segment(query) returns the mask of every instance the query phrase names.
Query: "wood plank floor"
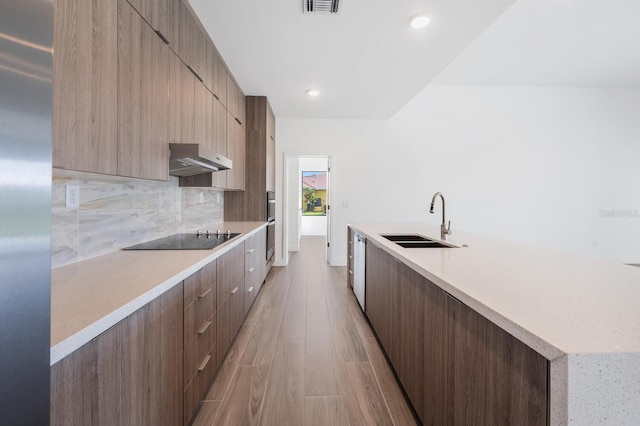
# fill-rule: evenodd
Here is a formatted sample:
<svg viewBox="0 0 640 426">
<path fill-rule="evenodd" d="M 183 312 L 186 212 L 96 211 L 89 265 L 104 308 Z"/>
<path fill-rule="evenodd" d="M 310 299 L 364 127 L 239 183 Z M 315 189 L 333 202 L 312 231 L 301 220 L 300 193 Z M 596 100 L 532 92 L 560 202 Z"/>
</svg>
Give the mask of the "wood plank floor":
<svg viewBox="0 0 640 426">
<path fill-rule="evenodd" d="M 353 425 L 416 425 L 411 411 L 353 294 L 346 286 L 346 267 L 329 267 L 325 261 L 325 237 L 302 237 L 300 251 L 293 254 L 287 267 L 274 267 L 247 317 L 203 403 L 194 425 Z"/>
</svg>

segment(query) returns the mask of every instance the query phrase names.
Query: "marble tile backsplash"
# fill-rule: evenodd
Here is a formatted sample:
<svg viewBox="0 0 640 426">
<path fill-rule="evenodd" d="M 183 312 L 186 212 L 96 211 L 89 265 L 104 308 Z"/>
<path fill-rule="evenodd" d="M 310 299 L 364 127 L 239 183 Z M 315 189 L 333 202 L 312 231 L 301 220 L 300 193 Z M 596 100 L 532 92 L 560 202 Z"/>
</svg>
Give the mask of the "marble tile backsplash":
<svg viewBox="0 0 640 426">
<path fill-rule="evenodd" d="M 123 247 L 177 233 L 215 227 L 223 222 L 224 202 L 224 191 L 210 188 L 179 188 L 177 178 L 173 177 L 167 182 L 154 182 L 138 180 L 124 181 L 109 179 L 105 181 L 93 176 L 80 178 L 66 172 L 54 170 L 52 192 L 52 267 L 57 267 L 116 251 Z M 80 207 L 76 209 L 65 208 L 67 183 L 78 184 L 80 189 Z"/>
</svg>

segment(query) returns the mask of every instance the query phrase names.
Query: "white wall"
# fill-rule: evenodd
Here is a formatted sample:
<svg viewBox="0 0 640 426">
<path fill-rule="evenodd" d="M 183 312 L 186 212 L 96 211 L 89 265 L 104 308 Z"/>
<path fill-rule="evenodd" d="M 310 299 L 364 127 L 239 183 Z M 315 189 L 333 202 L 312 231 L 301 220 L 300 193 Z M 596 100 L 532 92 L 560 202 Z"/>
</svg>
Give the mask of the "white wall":
<svg viewBox="0 0 640 426">
<path fill-rule="evenodd" d="M 447 199 L 447 211 L 453 230 L 459 229 L 578 254 L 628 262 L 640 262 L 640 191 L 634 187 L 640 180 L 640 168 L 636 165 L 640 156 L 640 90 L 625 89 L 517 87 L 428 86 L 390 120 L 346 120 L 278 119 L 277 150 L 277 169 L 282 170 L 282 153 L 287 151 L 332 155 L 332 242 L 334 265 L 346 262 L 346 225 L 351 222 L 416 221 L 439 223 L 439 215 L 428 215 L 428 205 L 434 192 L 443 191 Z M 631 210 L 616 213 L 627 217 L 603 218 L 600 210 Z M 282 177 L 278 176 L 277 184 L 281 189 Z"/>
</svg>

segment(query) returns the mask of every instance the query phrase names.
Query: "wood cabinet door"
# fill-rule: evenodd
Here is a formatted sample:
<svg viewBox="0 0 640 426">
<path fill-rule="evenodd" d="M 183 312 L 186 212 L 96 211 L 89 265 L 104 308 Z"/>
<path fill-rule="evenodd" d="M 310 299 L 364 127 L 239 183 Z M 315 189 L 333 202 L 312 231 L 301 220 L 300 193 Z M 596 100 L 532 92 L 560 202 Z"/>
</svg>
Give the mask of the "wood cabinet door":
<svg viewBox="0 0 640 426">
<path fill-rule="evenodd" d="M 257 257 L 257 262 L 260 268 L 260 278 L 258 286 L 258 292 L 262 286 L 265 281 L 267 274 L 266 255 L 267 251 L 266 247 L 267 241 L 267 233 L 266 228 L 264 228 L 258 232 L 258 239 L 256 243 Z"/>
<path fill-rule="evenodd" d="M 232 304 L 227 297 L 222 304 L 218 306 L 217 313 L 217 335 L 216 342 L 217 358 L 219 363 L 222 363 L 234 337 L 231 334 L 231 318 Z"/>
<path fill-rule="evenodd" d="M 118 174 L 122 176 L 168 181 L 168 144 L 169 140 L 168 111 L 169 71 L 170 65 L 168 48 L 156 34 L 125 0 L 119 0 L 118 7 Z"/>
<path fill-rule="evenodd" d="M 266 145 L 267 143 L 266 152 L 266 191 L 275 191 L 275 116 L 270 106 L 267 101 L 267 130 Z"/>
<path fill-rule="evenodd" d="M 217 313 L 217 325 L 218 329 L 217 336 L 217 363 L 222 363 L 230 346 L 242 323 L 244 316 L 245 291 L 244 290 L 244 278 L 235 284 L 236 285 L 229 294 L 229 295 L 218 308 Z"/>
<path fill-rule="evenodd" d="M 176 55 L 170 54 L 169 85 L 169 97 L 170 101 L 169 112 L 169 141 L 172 143 L 195 143 L 195 90 L 196 80 L 194 76 Z M 200 98 L 198 102 L 204 102 Z M 200 104 L 197 107 L 202 108 Z"/>
<path fill-rule="evenodd" d="M 227 77 L 226 106 L 228 112 L 236 119 L 238 114 L 237 112 L 238 108 L 237 101 L 238 103 L 237 90 L 237 86 L 230 73 L 227 73 Z"/>
<path fill-rule="evenodd" d="M 169 6 L 168 2 L 172 0 L 127 0 L 153 29 L 169 44 L 170 40 L 168 39 L 169 29 Z"/>
<path fill-rule="evenodd" d="M 192 37 L 194 21 L 188 8 L 185 4 L 183 0 L 169 0 L 170 34 L 171 48 L 186 65 L 190 64 L 193 53 Z"/>
<path fill-rule="evenodd" d="M 118 174 L 117 131 L 117 91 L 118 62 L 117 35 L 118 25 L 117 20 L 118 6 L 116 1 L 82 0 L 60 0 L 55 2 L 53 97 L 53 167 L 112 175 Z"/>
<path fill-rule="evenodd" d="M 218 258 L 217 281 L 217 302 L 218 308 L 231 295 L 233 290 L 238 287 L 238 283 L 244 276 L 244 244 L 243 242 Z M 234 293 L 240 290 L 238 288 Z"/>
<path fill-rule="evenodd" d="M 348 288 L 353 289 L 353 264 L 354 242 L 353 244 L 354 236 L 354 232 L 352 228 L 348 226 L 347 229 L 347 284 Z"/>
<path fill-rule="evenodd" d="M 365 299 L 365 312 L 374 329 L 383 348 L 388 351 L 390 340 L 390 329 L 389 288 L 388 284 L 390 277 L 390 256 L 385 255 L 381 249 L 372 243 L 366 242 L 366 259 L 365 272 L 366 276 Z"/>
<path fill-rule="evenodd" d="M 201 62 L 203 69 L 203 76 L 204 83 L 208 90 L 215 96 L 215 59 L 217 56 L 217 52 L 211 40 L 206 32 L 203 28 L 199 27 L 200 33 L 200 40 L 203 57 Z"/>
<path fill-rule="evenodd" d="M 464 304 L 459 304 L 455 312 L 455 333 L 454 424 L 497 425 L 547 425 L 548 362 L 545 358 Z"/>
<path fill-rule="evenodd" d="M 437 286 L 422 277 L 423 291 L 424 326 L 422 346 L 417 349 L 423 353 L 422 377 L 422 384 L 423 390 L 422 401 L 412 402 L 420 418 L 425 425 L 453 425 L 454 387 L 455 327 L 453 321 L 459 302 L 449 296 Z"/>
<path fill-rule="evenodd" d="M 195 86 L 195 139 L 196 143 L 200 144 L 212 150 L 215 150 L 214 129 L 214 104 L 215 100 L 213 96 L 201 82 L 196 81 Z"/>
<path fill-rule="evenodd" d="M 220 55 L 216 51 L 216 55 L 214 57 L 214 65 L 213 69 L 214 75 L 214 82 L 213 93 L 225 108 L 227 108 L 227 87 L 229 78 L 227 69 Z"/>
<path fill-rule="evenodd" d="M 237 158 L 236 141 L 238 134 L 236 130 L 237 123 L 231 113 L 227 111 L 227 136 L 226 140 L 227 144 L 227 157 L 232 160 L 232 169 L 223 172 L 226 176 L 226 188 L 232 190 L 238 189 L 239 184 L 237 181 L 238 173 L 237 169 L 238 169 L 240 160 Z"/>
<path fill-rule="evenodd" d="M 395 311 L 399 322 L 398 333 L 392 333 L 398 336 L 397 359 L 396 372 L 404 386 L 405 390 L 417 413 L 423 413 L 424 389 L 424 351 L 425 327 L 427 323 L 424 306 L 427 295 L 426 291 L 427 283 L 426 279 L 404 264 L 399 267 L 399 282 L 396 284 L 399 290 L 399 298 L 393 298 L 399 302 Z"/>
<path fill-rule="evenodd" d="M 183 413 L 183 371 L 181 367 L 183 363 L 183 288 L 181 284 L 174 287 L 130 316 L 128 320 L 128 333 L 125 351 L 122 357 L 130 383 L 130 393 L 127 399 L 129 416 L 125 424 L 148 425 L 174 425 L 182 423 Z"/>
<path fill-rule="evenodd" d="M 393 365 L 398 366 L 400 359 L 400 311 L 399 264 L 397 260 L 380 248 L 367 241 L 366 248 L 366 261 L 365 270 L 366 276 L 365 299 L 366 313 L 384 349 Z"/>
<path fill-rule="evenodd" d="M 51 425 L 162 425 L 173 426 L 181 423 L 183 415 L 182 395 L 183 331 L 182 315 L 183 309 L 183 289 L 181 284 L 174 287 L 56 364 L 51 369 Z"/>
<path fill-rule="evenodd" d="M 235 157 L 238 165 L 235 168 L 235 189 L 244 191 L 246 187 L 246 138 L 245 129 L 237 120 L 234 127 L 235 131 Z"/>
<path fill-rule="evenodd" d="M 228 158 L 227 146 L 228 130 L 227 112 L 222 104 L 219 100 L 215 99 L 213 111 L 214 121 L 213 128 L 214 132 L 213 136 L 214 142 L 214 151 Z"/>
<path fill-rule="evenodd" d="M 241 126 L 245 127 L 246 121 L 246 99 L 244 93 L 240 89 L 240 88 L 236 86 L 236 93 L 237 99 L 236 103 L 237 113 L 238 114 L 236 118 L 240 121 Z"/>
</svg>

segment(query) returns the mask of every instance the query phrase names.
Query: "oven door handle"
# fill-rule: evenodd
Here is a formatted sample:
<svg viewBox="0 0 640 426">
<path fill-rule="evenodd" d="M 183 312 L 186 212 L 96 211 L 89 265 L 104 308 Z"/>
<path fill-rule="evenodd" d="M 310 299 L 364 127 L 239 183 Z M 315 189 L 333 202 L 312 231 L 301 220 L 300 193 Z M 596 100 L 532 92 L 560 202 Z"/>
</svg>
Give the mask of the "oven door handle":
<svg viewBox="0 0 640 426">
<path fill-rule="evenodd" d="M 268 226 L 274 226 L 275 224 L 275 220 L 271 221 L 269 221 L 267 225 Z"/>
</svg>

